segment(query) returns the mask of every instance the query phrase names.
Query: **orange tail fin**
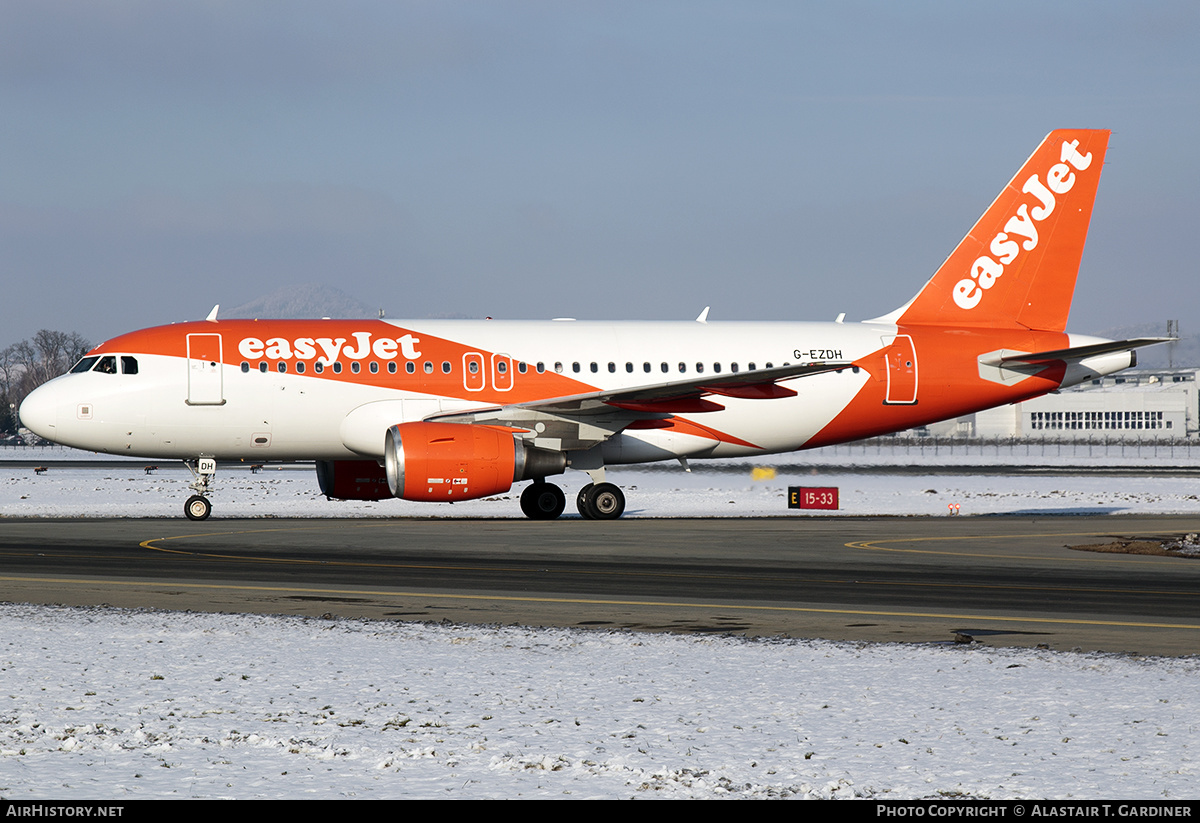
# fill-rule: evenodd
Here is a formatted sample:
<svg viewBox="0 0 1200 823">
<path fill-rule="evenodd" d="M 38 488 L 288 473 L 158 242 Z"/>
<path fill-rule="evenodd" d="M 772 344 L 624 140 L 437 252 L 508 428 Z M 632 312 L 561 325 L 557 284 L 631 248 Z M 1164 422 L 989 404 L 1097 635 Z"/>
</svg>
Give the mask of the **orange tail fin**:
<svg viewBox="0 0 1200 823">
<path fill-rule="evenodd" d="M 882 319 L 903 325 L 920 324 L 951 326 L 1009 326 L 1050 331 L 1065 330 L 1109 135 L 1108 130 L 1057 130 L 1049 134 L 916 297 L 904 307 Z"/>
</svg>

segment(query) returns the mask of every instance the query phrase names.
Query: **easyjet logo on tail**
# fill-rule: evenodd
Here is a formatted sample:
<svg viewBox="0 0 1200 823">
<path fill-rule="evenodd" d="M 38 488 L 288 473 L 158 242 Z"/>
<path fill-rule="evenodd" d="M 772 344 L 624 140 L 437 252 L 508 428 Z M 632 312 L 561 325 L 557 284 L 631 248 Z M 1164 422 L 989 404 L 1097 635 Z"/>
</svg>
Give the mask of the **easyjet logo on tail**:
<svg viewBox="0 0 1200 823">
<path fill-rule="evenodd" d="M 1075 171 L 1086 171 L 1092 163 L 1092 152 L 1082 156 L 1078 151 L 1079 139 L 1062 143 L 1059 162 L 1053 165 L 1046 171 L 1044 184 L 1036 173 L 1027 179 L 1022 188 L 1023 193 L 1032 196 L 1032 200 L 1022 204 L 991 241 L 988 249 L 990 253 L 978 257 L 971 266 L 969 278 L 960 279 L 953 288 L 953 300 L 961 309 L 970 310 L 979 305 L 986 291 L 992 288 L 1005 271 L 1023 252 L 1031 252 L 1039 243 L 1038 225 L 1052 214 L 1055 208 L 1057 195 L 1064 195 L 1072 189 L 1076 181 Z"/>
</svg>

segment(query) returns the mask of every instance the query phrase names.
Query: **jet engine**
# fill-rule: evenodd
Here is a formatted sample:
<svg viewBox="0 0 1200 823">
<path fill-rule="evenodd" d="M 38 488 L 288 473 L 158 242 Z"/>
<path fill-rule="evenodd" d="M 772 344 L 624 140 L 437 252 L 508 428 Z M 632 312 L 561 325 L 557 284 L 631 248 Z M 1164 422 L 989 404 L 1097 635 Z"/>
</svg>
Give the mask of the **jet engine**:
<svg viewBox="0 0 1200 823">
<path fill-rule="evenodd" d="M 317 461 L 316 470 L 320 490 L 328 499 L 347 500 L 380 500 L 392 497 L 388 485 L 385 469 L 373 460 L 337 460 L 335 461 Z"/>
<path fill-rule="evenodd" d="M 565 472 L 566 458 L 565 453 L 530 446 L 513 429 L 483 425 L 427 422 L 395 424 L 385 434 L 385 461 L 388 486 L 393 496 L 412 501 L 447 502 L 480 498 L 507 491 L 515 481 L 538 479 Z"/>
</svg>

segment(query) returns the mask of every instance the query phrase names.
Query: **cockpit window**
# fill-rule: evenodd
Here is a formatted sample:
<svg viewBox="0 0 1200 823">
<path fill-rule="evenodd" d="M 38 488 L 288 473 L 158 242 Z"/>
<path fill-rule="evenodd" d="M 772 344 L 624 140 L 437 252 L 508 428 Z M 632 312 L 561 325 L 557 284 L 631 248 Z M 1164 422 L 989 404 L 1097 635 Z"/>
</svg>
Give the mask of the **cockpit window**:
<svg viewBox="0 0 1200 823">
<path fill-rule="evenodd" d="M 134 375 L 138 374 L 138 362 L 136 358 L 132 356 L 121 356 L 121 369 L 123 374 L 130 375 Z"/>
<path fill-rule="evenodd" d="M 91 369 L 99 358 L 98 356 L 83 357 L 79 362 L 75 364 L 70 371 L 70 373 L 83 373 L 91 370 Z"/>
<path fill-rule="evenodd" d="M 93 370 L 100 373 L 113 374 L 117 374 L 117 362 L 115 356 L 110 355 L 101 357 Z"/>
</svg>

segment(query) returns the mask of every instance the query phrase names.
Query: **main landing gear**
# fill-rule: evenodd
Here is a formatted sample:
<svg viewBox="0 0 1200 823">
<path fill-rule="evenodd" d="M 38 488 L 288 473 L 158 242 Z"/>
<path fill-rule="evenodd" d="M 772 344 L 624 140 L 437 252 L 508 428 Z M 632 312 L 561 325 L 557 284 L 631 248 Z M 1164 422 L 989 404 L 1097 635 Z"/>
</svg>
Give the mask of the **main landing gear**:
<svg viewBox="0 0 1200 823">
<path fill-rule="evenodd" d="M 575 497 L 575 506 L 583 518 L 592 521 L 613 521 L 625 513 L 625 493 L 611 483 L 587 483 Z M 562 514 L 566 506 L 566 496 L 559 487 L 544 480 L 534 480 L 521 493 L 521 509 L 526 517 L 535 521 L 550 521 Z"/>
<path fill-rule="evenodd" d="M 590 520 L 608 520 L 620 518 L 625 508 L 625 497 L 620 488 L 613 484 L 603 482 L 585 485 L 577 494 L 576 505 L 581 517 Z M 552 520 L 560 516 L 565 508 L 565 496 L 559 486 L 537 479 L 522 492 L 520 500 L 522 512 L 532 520 Z"/>
<path fill-rule="evenodd" d="M 625 507 L 625 497 L 620 488 L 611 483 L 603 482 L 586 485 L 580 490 L 576 499 L 577 510 L 584 519 L 601 520 L 617 519 L 623 514 Z"/>
<path fill-rule="evenodd" d="M 207 519 L 211 514 L 212 506 L 206 496 L 212 479 L 215 475 L 216 469 L 215 458 L 200 458 L 194 461 L 185 459 L 184 463 L 193 474 L 194 482 L 188 486 L 197 493 L 189 497 L 185 504 L 184 510 L 188 519 L 195 521 L 201 521 Z"/>
<path fill-rule="evenodd" d="M 543 480 L 536 480 L 522 492 L 520 500 L 521 509 L 528 518 L 536 520 L 550 520 L 555 519 L 561 515 L 565 508 L 565 496 L 561 488 L 553 484 L 547 483 Z"/>
</svg>

